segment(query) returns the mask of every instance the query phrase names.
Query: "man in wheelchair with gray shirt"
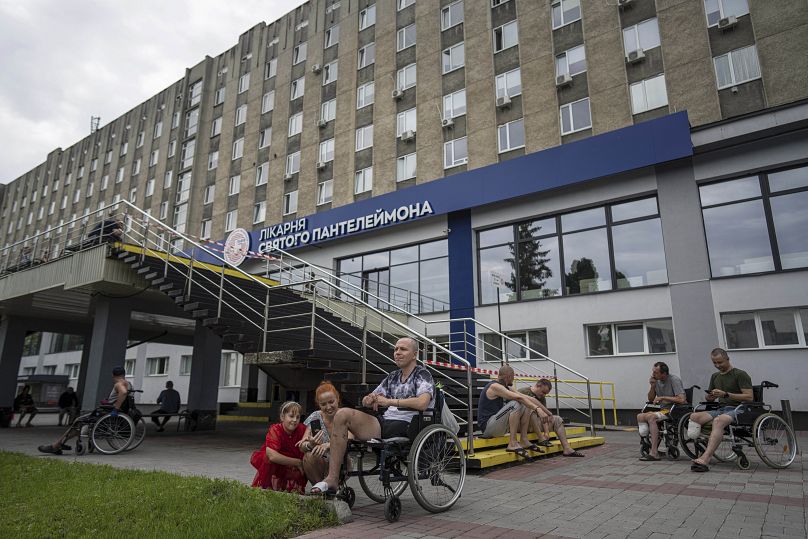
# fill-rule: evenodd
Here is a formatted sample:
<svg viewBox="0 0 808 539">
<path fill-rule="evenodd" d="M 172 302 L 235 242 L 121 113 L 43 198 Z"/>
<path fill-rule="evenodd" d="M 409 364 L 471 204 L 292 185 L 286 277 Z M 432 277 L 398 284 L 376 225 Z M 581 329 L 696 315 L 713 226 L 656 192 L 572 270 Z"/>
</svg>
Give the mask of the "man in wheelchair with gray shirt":
<svg viewBox="0 0 808 539">
<path fill-rule="evenodd" d="M 679 377 L 670 373 L 668 365 L 663 362 L 656 362 L 653 367 L 648 395 L 648 404 L 637 417 L 640 437 L 650 437 L 651 448 L 647 455 L 641 456 L 640 461 L 660 461 L 658 452 L 659 440 L 659 423 L 670 420 L 670 410 L 674 404 L 686 404 L 687 400 L 682 381 Z"/>
</svg>

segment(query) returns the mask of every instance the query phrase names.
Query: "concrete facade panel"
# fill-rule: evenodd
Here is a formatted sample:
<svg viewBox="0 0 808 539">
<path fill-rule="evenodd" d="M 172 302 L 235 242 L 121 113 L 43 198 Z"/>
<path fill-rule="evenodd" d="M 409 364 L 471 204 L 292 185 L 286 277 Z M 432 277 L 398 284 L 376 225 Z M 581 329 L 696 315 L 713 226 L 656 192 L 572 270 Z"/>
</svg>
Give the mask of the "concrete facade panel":
<svg viewBox="0 0 808 539">
<path fill-rule="evenodd" d="M 766 97 L 768 106 L 776 106 L 803 99 L 808 97 L 808 44 L 808 22 L 801 25 L 764 38 L 759 38 L 757 44 Z"/>
</svg>

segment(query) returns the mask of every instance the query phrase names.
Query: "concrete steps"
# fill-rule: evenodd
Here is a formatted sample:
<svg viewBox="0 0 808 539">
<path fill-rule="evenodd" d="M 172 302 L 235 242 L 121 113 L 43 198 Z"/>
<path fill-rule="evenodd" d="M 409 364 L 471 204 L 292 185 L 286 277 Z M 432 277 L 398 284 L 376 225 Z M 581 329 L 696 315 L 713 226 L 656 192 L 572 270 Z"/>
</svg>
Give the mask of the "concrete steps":
<svg viewBox="0 0 808 539">
<path fill-rule="evenodd" d="M 522 458 L 511 452 L 507 452 L 506 448 L 509 440 L 508 436 L 486 439 L 474 438 L 474 447 L 475 453 L 473 457 L 467 457 L 467 466 L 471 469 L 484 469 L 510 463 L 524 461 Z M 591 436 L 587 435 L 588 430 L 584 427 L 571 426 L 566 428 L 567 437 L 571 447 L 575 449 L 579 449 L 601 445 L 605 443 L 605 438 L 600 436 Z M 539 451 L 532 451 L 528 454 L 534 459 L 562 453 L 563 449 L 555 433 L 551 431 L 550 435 L 551 447 L 540 447 Z M 537 434 L 529 433 L 529 440 L 534 441 L 538 439 Z M 461 438 L 462 447 L 467 450 L 467 439 Z"/>
</svg>

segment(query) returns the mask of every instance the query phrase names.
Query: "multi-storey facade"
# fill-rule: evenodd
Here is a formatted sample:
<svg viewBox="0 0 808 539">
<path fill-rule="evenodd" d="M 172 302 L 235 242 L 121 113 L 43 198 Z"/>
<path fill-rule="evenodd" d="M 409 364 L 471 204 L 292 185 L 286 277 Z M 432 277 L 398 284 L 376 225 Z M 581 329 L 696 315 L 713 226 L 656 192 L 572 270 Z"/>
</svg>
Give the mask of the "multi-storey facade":
<svg viewBox="0 0 808 539">
<path fill-rule="evenodd" d="M 0 245 L 11 244 L 124 198 L 184 233 L 221 240 L 237 227 L 255 230 L 316 215 L 336 221 L 380 195 L 417 188 L 483 168 L 494 191 L 506 161 L 582 141 L 567 155 L 580 160 L 606 158 L 597 154 L 598 143 L 611 133 L 686 110 L 696 155 L 686 156 L 687 174 L 654 160 L 638 168 L 625 164 L 611 177 L 548 192 L 538 182 L 532 193 L 466 205 L 470 213 L 459 229 L 451 214 L 366 234 L 300 251 L 300 255 L 356 280 L 412 290 L 450 307 L 414 310 L 470 312 L 482 320 L 496 321 L 496 291 L 489 283 L 489 272 L 513 273 L 510 292 L 500 292 L 502 326 L 597 379 L 618 379 L 622 407 L 641 397 L 646 376 L 629 377 L 626 367 L 644 369 L 658 357 L 676 366 L 687 352 L 686 382 L 706 384 L 708 343 L 739 350 L 740 360 L 754 363 L 760 353 L 778 353 L 780 379 L 791 369 L 805 369 L 808 320 L 804 247 L 789 223 L 802 219 L 790 208 L 805 196 L 805 180 L 776 179 L 806 176 L 805 100 L 808 96 L 808 5 L 802 0 L 775 3 L 740 0 L 636 1 L 520 0 L 312 0 L 277 21 L 252 27 L 232 49 L 189 68 L 182 79 L 66 150 L 54 149 L 43 163 L 8 185 L 0 216 Z M 751 176 L 757 184 L 744 199 L 761 206 L 760 214 L 733 205 L 735 196 L 711 193 L 709 183 Z M 720 228 L 723 217 L 746 225 L 762 248 L 743 260 L 733 260 L 733 231 Z M 470 266 L 463 293 L 450 269 L 459 248 Z M 445 241 L 452 231 L 467 230 L 466 246 Z M 598 264 L 601 274 L 584 278 L 583 258 Z M 775 325 L 790 335 L 781 342 L 766 331 Z M 678 291 L 686 288 L 699 299 L 688 306 Z M 503 262 L 519 258 L 544 262 L 522 266 Z M 794 200 L 776 197 L 778 180 Z M 736 330 L 755 342 L 732 342 Z M 417 253 L 398 251 L 417 245 Z M 732 193 L 742 184 L 726 184 Z"/>
</svg>

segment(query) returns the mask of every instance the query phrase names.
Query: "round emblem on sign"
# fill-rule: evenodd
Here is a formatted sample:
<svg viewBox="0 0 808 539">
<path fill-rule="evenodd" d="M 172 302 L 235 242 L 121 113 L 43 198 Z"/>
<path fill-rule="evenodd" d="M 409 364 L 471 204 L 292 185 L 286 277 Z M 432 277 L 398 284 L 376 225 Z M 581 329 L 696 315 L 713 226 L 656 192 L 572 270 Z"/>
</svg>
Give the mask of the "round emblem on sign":
<svg viewBox="0 0 808 539">
<path fill-rule="evenodd" d="M 238 267 L 246 258 L 250 249 L 251 236 L 244 228 L 237 228 L 230 233 L 226 240 L 224 248 L 224 258 L 227 263 L 233 266 Z"/>
</svg>

